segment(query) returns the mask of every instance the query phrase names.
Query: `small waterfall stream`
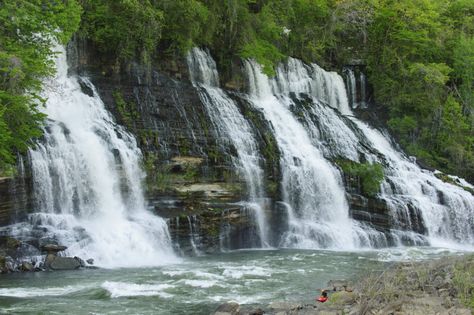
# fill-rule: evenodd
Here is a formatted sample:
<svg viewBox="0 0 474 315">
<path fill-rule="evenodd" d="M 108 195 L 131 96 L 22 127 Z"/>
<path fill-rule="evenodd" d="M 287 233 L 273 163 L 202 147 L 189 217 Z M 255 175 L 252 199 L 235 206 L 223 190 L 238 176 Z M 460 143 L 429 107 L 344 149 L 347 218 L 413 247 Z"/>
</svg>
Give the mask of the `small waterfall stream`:
<svg viewBox="0 0 474 315">
<path fill-rule="evenodd" d="M 237 157 L 233 157 L 233 163 L 245 181 L 248 187 L 249 201 L 246 203 L 248 208 L 254 215 L 258 225 L 260 241 L 260 247 L 269 247 L 267 219 L 264 212 L 265 208 L 265 192 L 263 186 L 263 170 L 260 165 L 261 161 L 258 149 L 258 145 L 254 137 L 252 129 L 250 125 L 240 112 L 237 106 L 234 102 L 223 90 L 219 88 L 219 79 L 215 62 L 208 53 L 198 48 L 193 48 L 187 57 L 188 65 L 192 81 L 198 90 L 200 98 L 205 106 L 212 121 L 219 133 L 218 138 L 223 138 L 230 142 L 235 148 L 237 153 Z"/>
<path fill-rule="evenodd" d="M 65 48 L 57 47 L 59 53 L 56 61 L 57 75 L 45 83 L 43 96 L 47 101 L 43 112 L 48 115 L 48 121 L 45 127 L 44 139 L 28 152 L 31 162 L 36 212 L 30 215 L 29 220 L 30 226 L 21 228 L 19 233 L 26 233 L 36 228 L 42 229 L 46 237 L 68 246 L 68 254 L 86 258 L 93 257 L 97 265 L 105 267 L 113 267 L 158 265 L 176 260 L 171 248 L 166 222 L 159 217 L 153 215 L 146 210 L 141 184 L 144 174 L 140 168 L 141 154 L 134 138 L 121 127 L 116 124 L 106 110 L 93 85 L 85 78 L 78 78 L 67 74 L 68 69 Z M 92 97 L 82 92 L 79 79 L 93 93 Z"/>
</svg>

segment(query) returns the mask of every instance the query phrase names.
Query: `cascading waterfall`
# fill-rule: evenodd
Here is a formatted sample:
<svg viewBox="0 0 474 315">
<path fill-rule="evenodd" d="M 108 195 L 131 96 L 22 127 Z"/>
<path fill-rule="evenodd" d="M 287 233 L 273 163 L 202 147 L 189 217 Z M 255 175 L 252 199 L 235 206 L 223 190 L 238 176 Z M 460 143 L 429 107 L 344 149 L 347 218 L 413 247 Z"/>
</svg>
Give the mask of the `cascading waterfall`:
<svg viewBox="0 0 474 315">
<path fill-rule="evenodd" d="M 349 68 L 345 68 L 344 70 L 346 74 L 346 84 L 349 96 L 349 103 L 352 108 L 357 108 L 357 91 L 356 78 L 353 69 Z"/>
<path fill-rule="evenodd" d="M 395 148 L 389 137 L 354 117 L 351 111 L 342 78 L 335 73 L 326 72 L 316 65 L 305 65 L 300 61 L 290 58 L 287 64 L 278 67 L 276 78 L 266 83 L 267 92 L 263 93 L 261 85 L 255 88 L 255 78 L 262 75 L 250 63 L 251 87 L 255 90 L 252 94 L 268 95 L 270 91 L 278 96 L 279 100 L 285 99 L 284 95 L 292 94 L 299 99 L 311 98 L 311 106 L 302 106 L 303 113 L 302 117 L 314 145 L 319 148 L 327 158 L 343 157 L 356 161 L 363 159 L 372 162 L 378 162 L 384 165 L 385 179 L 382 184 L 380 198 L 386 200 L 392 211 L 393 223 L 392 237 L 396 244 L 430 244 L 436 246 L 444 246 L 457 247 L 461 245 L 471 246 L 474 242 L 474 198 L 471 193 L 459 187 L 442 181 L 435 176 L 433 172 L 422 170 L 411 160 Z M 329 96 L 323 93 L 329 85 L 335 88 Z M 255 105 L 263 107 L 262 102 L 257 100 Z M 268 101 L 277 107 L 277 100 Z M 468 183 L 462 182 L 466 186 L 472 188 Z"/>
<path fill-rule="evenodd" d="M 349 98 L 349 103 L 350 107 L 354 109 L 359 108 L 367 108 L 367 89 L 366 76 L 362 71 L 358 70 L 358 78 L 355 73 L 353 67 L 345 67 L 344 70 L 346 81 L 347 90 Z M 358 82 L 359 84 L 359 90 L 358 87 Z"/>
<path fill-rule="evenodd" d="M 198 256 L 202 254 L 199 248 L 201 245 L 200 237 L 199 228 L 198 229 L 199 223 L 197 217 L 194 215 L 187 217 L 189 226 L 190 236 L 190 240 L 191 246 L 193 250 L 193 253 Z"/>
<path fill-rule="evenodd" d="M 469 192 L 459 187 L 442 181 L 435 176 L 433 172 L 420 169 L 416 164 L 403 154 L 395 149 L 388 138 L 378 131 L 357 119 L 351 118 L 363 132 L 374 148 L 384 156 L 386 178 L 383 184 L 381 197 L 385 199 L 391 208 L 394 219 L 402 218 L 406 225 L 405 229 L 409 233 L 400 233 L 400 231 L 394 231 L 397 240 L 404 241 L 414 244 L 424 243 L 428 241 L 430 245 L 437 246 L 457 247 L 462 246 L 472 247 L 474 243 L 474 196 Z M 426 234 L 428 239 L 423 239 L 419 233 Z M 465 187 L 473 188 L 470 184 L 464 183 Z M 409 230 L 419 232 L 414 234 Z"/>
<path fill-rule="evenodd" d="M 367 92 L 367 79 L 365 75 L 361 70 L 359 75 L 360 81 L 360 108 L 366 108 L 368 107 Z"/>
<path fill-rule="evenodd" d="M 237 157 L 233 157 L 233 163 L 247 184 L 249 192 L 249 201 L 244 204 L 245 207 L 249 208 L 254 215 L 258 225 L 260 241 L 260 247 L 265 247 L 269 246 L 268 234 L 268 228 L 264 211 L 265 207 L 265 194 L 262 182 L 263 175 L 263 171 L 260 165 L 261 161 L 256 140 L 255 139 L 250 125 L 240 112 L 234 102 L 223 90 L 219 88 L 219 79 L 215 62 L 208 53 L 198 48 L 193 48 L 187 57 L 188 65 L 192 81 L 198 90 L 200 98 L 204 105 L 213 123 L 220 134 L 217 136 L 227 139 L 235 148 L 237 153 Z"/>
<path fill-rule="evenodd" d="M 31 214 L 29 220 L 31 225 L 22 229 L 23 233 L 38 226 L 45 232 L 45 238 L 51 238 L 68 247 L 68 254 L 86 258 L 93 257 L 97 265 L 105 267 L 119 267 L 157 265 L 177 261 L 172 251 L 166 223 L 162 218 L 153 215 L 146 210 L 141 184 L 144 174 L 140 168 L 141 155 L 134 138 L 121 127 L 116 124 L 106 110 L 93 85 L 86 79 L 67 75 L 68 69 L 65 48 L 57 47 L 58 54 L 56 62 L 57 72 L 56 76 L 45 83 L 43 96 L 47 101 L 43 112 L 49 117 L 44 133 L 44 141 L 37 143 L 36 148 L 29 150 L 31 163 L 36 205 L 36 213 Z M 93 97 L 82 92 L 79 80 L 93 92 Z"/>
<path fill-rule="evenodd" d="M 283 199 L 287 205 L 289 229 L 281 239 L 281 246 L 301 248 L 331 248 L 348 249 L 363 246 L 373 246 L 382 235 L 367 227 L 363 227 L 349 217 L 348 206 L 340 173 L 324 157 L 321 151 L 314 145 L 308 132 L 290 110 L 294 104 L 290 93 L 313 93 L 329 102 L 340 103 L 339 97 L 345 97 L 345 93 L 340 93 L 342 79 L 334 74 L 321 72 L 319 67 L 314 66 L 313 77 L 308 75 L 308 70 L 300 61 L 290 58 L 286 67 L 279 67 L 275 78 L 271 80 L 263 74 L 259 65 L 253 61 L 246 61 L 246 69 L 248 74 L 250 87 L 250 101 L 272 124 L 281 155 Z M 348 110 L 341 107 L 342 111 Z"/>
</svg>

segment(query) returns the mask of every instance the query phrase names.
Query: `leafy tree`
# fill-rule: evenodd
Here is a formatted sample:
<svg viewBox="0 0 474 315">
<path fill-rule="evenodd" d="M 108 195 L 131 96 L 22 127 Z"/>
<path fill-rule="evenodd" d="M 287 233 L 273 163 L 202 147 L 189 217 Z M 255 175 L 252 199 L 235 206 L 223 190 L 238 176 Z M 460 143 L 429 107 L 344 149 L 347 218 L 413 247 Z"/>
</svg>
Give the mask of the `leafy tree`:
<svg viewBox="0 0 474 315">
<path fill-rule="evenodd" d="M 81 35 L 89 39 L 103 52 L 115 57 L 118 61 L 127 61 L 135 58 L 149 61 L 150 54 L 153 54 L 157 44 L 161 36 L 163 21 L 163 12 L 155 8 L 149 0 L 81 0 L 81 3 L 84 8 L 84 13 L 82 17 L 81 30 Z"/>
<path fill-rule="evenodd" d="M 52 57 L 54 56 L 54 44 L 59 43 L 65 44 L 77 29 L 80 21 L 81 8 L 75 0 L 63 1 L 38 0 L 3 0 L 0 4 L 0 135 L 0 173 L 15 161 L 15 152 L 25 152 L 31 144 L 31 138 L 41 136 L 40 126 L 44 117 L 37 108 L 44 101 L 37 95 L 41 88 L 42 79 L 54 72 Z"/>
<path fill-rule="evenodd" d="M 164 14 L 164 24 L 163 39 L 168 47 L 172 49 L 176 48 L 178 51 L 186 53 L 195 45 L 208 44 L 212 33 L 213 26 L 209 27 L 209 9 L 203 4 L 196 0 L 183 0 L 179 1 L 173 0 L 161 0 L 156 3 L 157 7 L 161 9 Z"/>
</svg>

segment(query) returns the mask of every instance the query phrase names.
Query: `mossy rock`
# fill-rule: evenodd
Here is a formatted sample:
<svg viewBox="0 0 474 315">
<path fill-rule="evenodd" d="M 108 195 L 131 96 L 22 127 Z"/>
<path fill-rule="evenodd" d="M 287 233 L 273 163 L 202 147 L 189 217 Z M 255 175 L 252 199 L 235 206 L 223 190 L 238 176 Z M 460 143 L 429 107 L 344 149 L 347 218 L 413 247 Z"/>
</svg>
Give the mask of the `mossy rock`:
<svg viewBox="0 0 474 315">
<path fill-rule="evenodd" d="M 442 173 L 435 173 L 434 175 L 439 179 L 444 182 L 447 183 L 457 186 L 461 188 L 474 195 L 474 191 L 472 188 L 464 186 L 457 180 L 454 178 L 446 174 Z"/>
<path fill-rule="evenodd" d="M 375 197 L 380 190 L 380 186 L 384 178 L 384 171 L 382 165 L 379 163 L 371 163 L 367 162 L 361 163 L 345 159 L 339 159 L 334 162 L 341 168 L 345 175 L 360 178 L 362 189 L 362 194 L 369 197 Z"/>
</svg>

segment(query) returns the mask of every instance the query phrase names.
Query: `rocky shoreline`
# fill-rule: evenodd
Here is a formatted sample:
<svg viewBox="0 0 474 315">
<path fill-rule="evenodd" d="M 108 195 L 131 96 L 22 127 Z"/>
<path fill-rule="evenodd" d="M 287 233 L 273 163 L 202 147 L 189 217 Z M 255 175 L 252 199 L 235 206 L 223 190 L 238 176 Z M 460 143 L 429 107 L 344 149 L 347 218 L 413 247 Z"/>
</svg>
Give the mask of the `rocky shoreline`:
<svg viewBox="0 0 474 315">
<path fill-rule="evenodd" d="M 353 290 L 343 283 L 335 286 L 329 282 L 329 299 L 327 303 L 309 304 L 300 304 L 296 302 L 280 301 L 275 301 L 266 306 L 250 307 L 231 302 L 225 303 L 216 309 L 213 315 L 259 315 L 263 314 L 284 315 L 358 315 L 372 314 L 383 315 L 389 314 L 398 315 L 406 314 L 415 315 L 469 315 L 473 313 L 474 307 L 474 255 L 456 257 L 447 257 L 431 261 L 397 263 L 379 274 L 360 275 Z"/>
<path fill-rule="evenodd" d="M 63 253 L 68 247 L 55 244 L 54 243 L 42 245 L 37 248 L 31 245 L 10 237 L 0 238 L 0 274 L 20 272 L 34 272 L 54 270 L 73 270 L 81 268 L 95 268 L 94 261 L 91 257 L 85 261 L 79 257 L 66 257 Z"/>
</svg>

